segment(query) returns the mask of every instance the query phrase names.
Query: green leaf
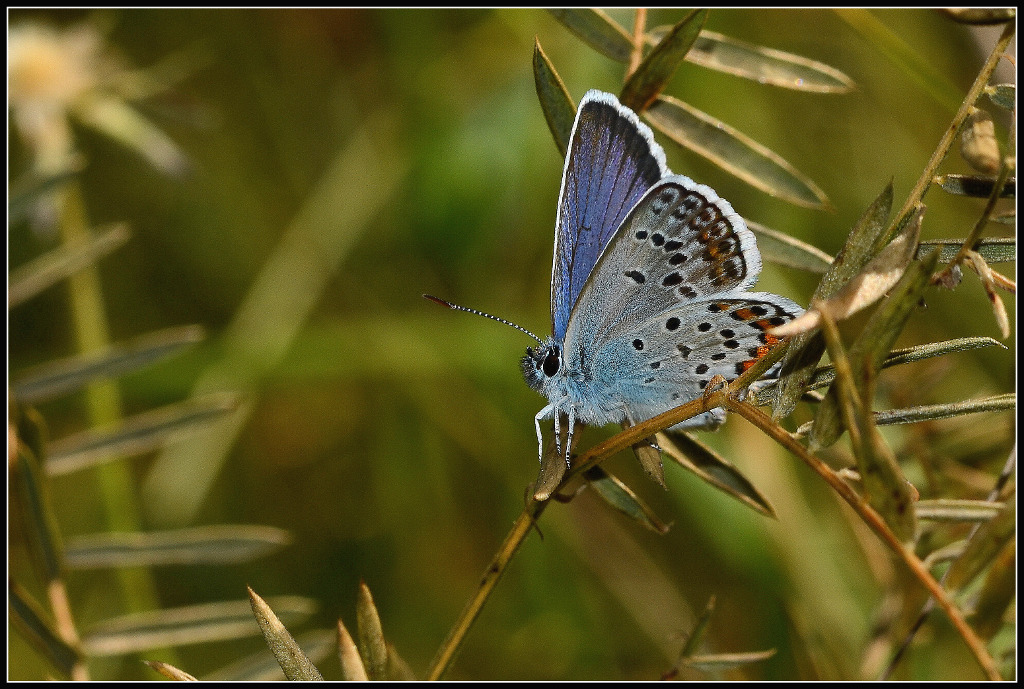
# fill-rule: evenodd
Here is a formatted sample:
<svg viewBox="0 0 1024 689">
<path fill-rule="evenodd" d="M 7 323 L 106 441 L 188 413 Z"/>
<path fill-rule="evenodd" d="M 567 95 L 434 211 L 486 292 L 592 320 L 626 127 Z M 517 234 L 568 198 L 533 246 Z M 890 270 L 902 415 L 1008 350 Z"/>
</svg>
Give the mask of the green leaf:
<svg viewBox="0 0 1024 689">
<path fill-rule="evenodd" d="M 919 302 L 939 258 L 936 251 L 925 260 L 912 263 L 885 301 L 874 312 L 849 350 L 849 359 L 854 379 L 853 384 L 858 392 L 876 376 L 894 343 L 910 316 L 918 307 Z M 812 450 L 831 446 L 840 436 L 843 429 L 838 422 L 840 416 L 836 388 L 834 384 L 818 408 L 810 438 L 810 445 Z"/>
<path fill-rule="evenodd" d="M 1016 397 L 1014 392 L 985 398 L 942 404 L 928 405 L 875 412 L 875 423 L 879 425 L 914 423 L 922 421 L 949 418 L 968 414 L 993 411 L 1012 410 L 1016 408 Z"/>
<path fill-rule="evenodd" d="M 247 587 L 250 598 L 251 608 L 267 644 L 288 680 L 293 681 L 323 681 L 323 677 L 303 651 L 268 604 L 250 588 Z"/>
<path fill-rule="evenodd" d="M 935 182 L 948 193 L 977 198 L 990 198 L 995 188 L 997 177 L 993 176 L 953 174 L 948 174 L 935 177 Z M 1015 198 L 1015 178 L 1011 178 L 1006 181 L 1000 194 L 1000 198 Z"/>
<path fill-rule="evenodd" d="M 746 225 L 755 235 L 757 239 L 757 245 L 763 259 L 775 263 L 792 268 L 820 274 L 825 272 L 833 261 L 833 257 L 817 248 L 781 232 L 752 221 L 745 219 Z"/>
<path fill-rule="evenodd" d="M 253 624 L 252 609 L 248 600 L 218 602 L 136 613 L 108 619 L 94 625 L 83 635 L 82 646 L 87 655 L 94 656 L 122 655 L 147 650 L 254 636 L 260 629 Z M 313 613 L 316 607 L 315 600 L 296 596 L 271 597 L 270 602 L 278 616 L 290 624 L 298 623 Z"/>
<path fill-rule="evenodd" d="M 770 195 L 800 206 L 821 209 L 830 209 L 832 205 L 823 191 L 779 155 L 723 122 L 671 96 L 660 96 L 651 106 L 645 116 L 652 126 L 679 144 L 706 158 L 721 168 Z"/>
<path fill-rule="evenodd" d="M 387 677 L 393 681 L 416 681 L 417 678 L 408 664 L 397 652 L 392 643 L 387 643 L 388 662 L 387 663 Z"/>
<path fill-rule="evenodd" d="M 950 567 L 946 575 L 945 584 L 948 590 L 956 592 L 969 584 L 1015 536 L 1015 501 L 1011 495 L 1004 504 L 1005 509 L 992 519 L 983 523 L 970 539 L 963 553 Z"/>
<path fill-rule="evenodd" d="M 1016 260 L 1016 240 L 1014 236 L 1004 238 L 989 238 L 983 239 L 973 248 L 989 263 L 1010 262 Z M 925 256 L 936 247 L 940 247 L 939 263 L 948 262 L 953 259 L 966 239 L 940 239 L 920 241 L 915 258 L 919 259 Z"/>
<path fill-rule="evenodd" d="M 84 160 L 80 157 L 73 157 L 64 167 L 49 172 L 43 173 L 34 170 L 11 184 L 9 189 L 8 210 L 8 224 L 12 225 L 28 218 L 31 214 L 32 209 L 39 200 L 74 179 L 84 167 Z"/>
<path fill-rule="evenodd" d="M 173 565 L 220 564 L 246 562 L 273 553 L 291 542 L 291 535 L 286 531 L 269 526 L 253 525 L 207 525 L 176 530 L 141 533 L 102 533 L 79 536 L 69 539 L 65 551 L 65 560 L 69 568 L 80 570 L 115 567 Z"/>
<path fill-rule="evenodd" d="M 633 491 L 619 479 L 599 466 L 594 466 L 587 470 L 584 475 L 590 485 L 604 501 L 613 508 L 629 517 L 643 526 L 657 533 L 667 533 L 669 527 L 657 517 L 653 511 L 639 499 Z"/>
<path fill-rule="evenodd" d="M 576 110 L 574 103 L 562 80 L 540 46 L 539 41 L 535 39 L 533 66 L 536 91 L 548 126 L 563 158 L 567 152 Z"/>
<path fill-rule="evenodd" d="M 917 502 L 915 507 L 918 518 L 938 521 L 961 522 L 977 522 L 989 520 L 1000 514 L 1005 508 L 1004 504 L 985 500 L 973 500 L 938 498 L 940 499 L 921 500 Z"/>
<path fill-rule="evenodd" d="M 360 654 L 370 680 L 385 680 L 387 667 L 387 649 L 379 616 L 371 594 L 366 583 L 361 580 L 357 602 L 357 624 Z"/>
<path fill-rule="evenodd" d="M 80 99 L 75 103 L 75 115 L 84 123 L 139 154 L 160 171 L 166 174 L 177 176 L 184 174 L 189 168 L 188 158 L 174 141 L 161 130 L 120 98 L 101 95 L 94 89 L 91 97 Z"/>
<path fill-rule="evenodd" d="M 110 226 L 87 238 L 71 242 L 47 253 L 11 271 L 9 279 L 8 298 L 9 308 L 20 304 L 95 262 L 124 245 L 130 236 L 128 226 L 121 224 Z"/>
<path fill-rule="evenodd" d="M 827 299 L 863 268 L 871 259 L 875 242 L 885 231 L 892 208 L 893 187 L 891 181 L 854 225 L 843 247 L 819 283 L 811 300 Z M 781 369 L 773 417 L 777 419 L 785 417 L 792 413 L 807 387 L 825 350 L 824 340 L 820 333 L 802 333 L 791 338 Z"/>
<path fill-rule="evenodd" d="M 81 659 L 80 653 L 62 639 L 39 604 L 14 581 L 9 580 L 9 619 L 31 646 L 45 658 L 55 670 L 65 677 L 70 677 L 74 667 Z"/>
<path fill-rule="evenodd" d="M 12 386 L 15 397 L 20 401 L 33 404 L 75 391 L 98 379 L 111 378 L 139 369 L 201 341 L 206 336 L 201 326 L 191 325 L 161 330 L 111 347 L 105 352 L 74 356 L 49 362 L 20 373 Z"/>
<path fill-rule="evenodd" d="M 985 87 L 984 91 L 993 103 L 1007 110 L 1013 111 L 1016 101 L 1016 89 L 1015 84 L 1004 83 L 990 85 Z"/>
<path fill-rule="evenodd" d="M 772 657 L 776 652 L 775 648 L 762 651 L 757 651 L 736 653 L 708 654 L 690 657 L 684 661 L 685 665 L 692 668 L 710 672 L 723 671 L 762 661 Z"/>
<path fill-rule="evenodd" d="M 550 13 L 573 33 L 600 53 L 614 60 L 625 63 L 629 61 L 634 47 L 632 37 L 618 24 L 600 9 L 572 8 L 568 9 L 549 9 Z"/>
<path fill-rule="evenodd" d="M 220 419 L 239 407 L 239 397 L 233 394 L 221 393 L 170 405 L 128 418 L 115 430 L 89 430 L 66 437 L 51 444 L 46 469 L 50 475 L 61 475 L 82 469 L 115 457 L 139 454 L 159 447 Z"/>
<path fill-rule="evenodd" d="M 774 510 L 768 501 L 738 469 L 701 442 L 684 433 L 672 433 L 671 437 L 665 433 L 657 433 L 657 441 L 663 452 L 673 459 L 684 468 L 695 474 L 702 480 L 758 512 L 769 517 L 776 517 Z"/>
<path fill-rule="evenodd" d="M 686 642 L 680 652 L 679 661 L 684 661 L 695 656 L 698 649 L 702 647 L 709 627 L 712 616 L 716 606 L 716 598 L 713 594 L 708 600 L 704 609 L 695 624 L 693 629 L 689 635 Z"/>
<path fill-rule="evenodd" d="M 9 467 L 11 509 L 17 511 L 26 532 L 27 544 L 36 566 L 49 582 L 62 578 L 62 564 L 60 532 L 53 509 L 49 483 L 36 455 L 28 445 L 15 439 L 17 461 Z M 34 424 L 35 419 L 20 417 L 17 424 L 19 435 L 26 424 Z"/>
<path fill-rule="evenodd" d="M 855 87 L 853 80 L 840 71 L 828 65 L 793 54 L 745 42 L 711 31 L 703 30 L 687 56 L 687 60 L 710 69 L 773 86 L 814 93 L 847 93 Z M 649 40 L 657 40 L 669 27 L 657 27 L 648 33 Z"/>
<path fill-rule="evenodd" d="M 655 46 L 628 78 L 620 94 L 621 103 L 639 113 L 647 109 L 663 90 L 679 66 L 684 60 L 706 21 L 708 10 L 693 10 L 673 27 Z"/>
</svg>

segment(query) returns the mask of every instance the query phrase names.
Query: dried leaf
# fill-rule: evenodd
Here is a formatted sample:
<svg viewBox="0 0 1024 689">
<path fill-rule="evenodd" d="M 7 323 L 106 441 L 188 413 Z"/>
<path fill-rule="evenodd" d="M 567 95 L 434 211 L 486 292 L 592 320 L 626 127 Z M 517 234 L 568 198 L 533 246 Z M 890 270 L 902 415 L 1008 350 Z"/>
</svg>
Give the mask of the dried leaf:
<svg viewBox="0 0 1024 689">
<path fill-rule="evenodd" d="M 365 582 L 361 581 L 357 601 L 357 619 L 358 643 L 361 657 L 368 676 L 372 680 L 383 680 L 387 679 L 386 675 L 388 654 L 380 619 L 370 591 Z"/>
<path fill-rule="evenodd" d="M 273 527 L 256 525 L 206 525 L 182 529 L 141 533 L 102 533 L 76 536 L 69 539 L 65 551 L 65 560 L 69 568 L 78 570 L 117 567 L 171 565 L 217 564 L 247 562 L 274 552 L 291 542 L 290 533 Z"/>
<path fill-rule="evenodd" d="M 692 46 L 707 19 L 708 10 L 693 10 L 675 25 L 653 48 L 630 75 L 620 94 L 621 103 L 639 113 L 646 110 L 664 89 Z"/>
<path fill-rule="evenodd" d="M 51 444 L 46 470 L 51 475 L 61 475 L 92 466 L 110 458 L 142 453 L 161 446 L 221 418 L 238 407 L 239 396 L 231 394 L 213 394 L 205 397 L 174 404 L 128 418 L 117 428 L 111 431 L 89 430 L 66 437 Z"/>
<path fill-rule="evenodd" d="M 90 265 L 124 245 L 131 235 L 126 224 L 117 224 L 101 229 L 94 235 L 69 243 L 51 251 L 11 271 L 9 278 L 8 297 L 9 308 L 16 306 Z"/>
<path fill-rule="evenodd" d="M 961 132 L 961 155 L 966 162 L 979 172 L 994 175 L 999 172 L 1002 160 L 992 118 L 988 113 L 983 110 L 975 109 L 968 118 Z"/>
<path fill-rule="evenodd" d="M 263 648 L 230 664 L 202 676 L 203 681 L 237 682 L 278 681 L 284 679 L 282 669 L 269 649 L 264 644 Z M 298 644 L 305 654 L 314 664 L 326 660 L 337 648 L 335 631 L 328 629 L 317 629 L 303 634 L 297 637 Z"/>
<path fill-rule="evenodd" d="M 736 653 L 708 654 L 691 657 L 684 661 L 685 665 L 692 668 L 710 672 L 723 671 L 765 660 L 775 655 L 777 649 L 768 649 L 763 651 L 757 651 Z"/>
<path fill-rule="evenodd" d="M 813 306 L 795 319 L 773 329 L 771 333 L 777 337 L 789 336 L 810 331 L 818 326 L 822 311 L 827 311 L 832 319 L 838 321 L 848 318 L 879 300 L 898 282 L 913 257 L 919 236 L 924 208 L 919 208 L 901 234 L 888 245 L 855 276 L 827 300 L 814 302 Z"/>
<path fill-rule="evenodd" d="M 695 474 L 702 480 L 758 512 L 769 517 L 775 517 L 774 510 L 768 501 L 738 469 L 705 445 L 685 433 L 672 433 L 671 437 L 665 433 L 657 433 L 657 441 L 663 452 L 684 468 Z"/>
<path fill-rule="evenodd" d="M 189 170 L 190 166 L 186 155 L 170 137 L 118 97 L 94 95 L 87 99 L 80 99 L 75 105 L 75 113 L 81 121 L 138 153 L 163 173 L 174 176 L 181 176 Z"/>
<path fill-rule="evenodd" d="M 365 681 L 369 679 L 355 643 L 340 618 L 337 625 L 338 635 L 338 649 L 343 679 L 347 681 Z"/>
<path fill-rule="evenodd" d="M 119 655 L 160 648 L 202 643 L 211 641 L 250 637 L 259 631 L 253 623 L 251 604 L 247 600 L 218 602 L 136 613 L 109 619 L 94 625 L 83 635 L 82 646 L 87 655 L 102 656 Z M 290 624 L 297 623 L 311 615 L 317 606 L 314 600 L 296 596 L 283 596 L 270 599 L 270 603 L 276 611 L 278 616 Z"/>
<path fill-rule="evenodd" d="M 392 681 L 416 681 L 417 679 L 411 668 L 405 660 L 401 658 L 392 644 L 388 642 L 387 647 L 388 656 L 387 673 L 388 678 Z"/>
<path fill-rule="evenodd" d="M 939 10 L 958 23 L 983 25 L 1000 24 L 1015 20 L 1016 14 L 1016 8 L 944 8 Z"/>
<path fill-rule="evenodd" d="M 746 219 L 746 226 L 755 234 L 762 259 L 788 267 L 821 274 L 825 272 L 833 261 L 833 257 L 818 248 L 794 238 L 784 233 Z"/>
<path fill-rule="evenodd" d="M 972 626 L 982 639 L 989 640 L 1003 627 L 1006 612 L 1015 597 L 1017 579 L 1015 565 L 1015 537 L 1005 544 L 990 568 L 978 597 L 974 613 L 971 620 Z"/>
<path fill-rule="evenodd" d="M 251 589 L 247 587 L 249 594 L 252 611 L 267 644 L 288 680 L 295 681 L 323 681 L 323 677 L 302 650 L 269 605 Z"/>
<path fill-rule="evenodd" d="M 171 680 L 178 681 L 198 681 L 195 677 L 172 665 L 159 661 L 154 661 L 144 660 L 144 662 L 155 671 Z"/>
<path fill-rule="evenodd" d="M 540 46 L 539 41 L 535 39 L 533 66 L 536 91 L 548 126 L 562 157 L 566 155 L 576 112 L 575 105 L 562 80 Z"/>
<path fill-rule="evenodd" d="M 822 209 L 831 209 L 831 204 L 823 191 L 779 155 L 723 122 L 677 99 L 662 95 L 652 104 L 645 116 L 652 126 L 679 144 L 706 158 L 733 175 L 772 196 L 800 206 Z"/>
<path fill-rule="evenodd" d="M 80 355 L 51 361 L 20 373 L 12 386 L 15 397 L 21 402 L 33 404 L 75 391 L 96 380 L 113 377 L 137 370 L 203 340 L 204 332 L 200 326 L 191 325 L 157 331 L 121 344 L 114 345 L 103 352 Z"/>
<path fill-rule="evenodd" d="M 599 466 L 594 466 L 583 473 L 589 484 L 608 505 L 649 529 L 657 533 L 667 533 L 669 526 L 662 522 L 652 510 L 640 500 L 632 490 L 622 481 Z"/>
<path fill-rule="evenodd" d="M 560 486 L 567 469 L 564 457 L 561 453 L 556 451 L 555 444 L 553 440 L 546 447 L 541 459 L 539 473 L 534 485 L 534 499 L 538 501 L 547 500 Z"/>
</svg>

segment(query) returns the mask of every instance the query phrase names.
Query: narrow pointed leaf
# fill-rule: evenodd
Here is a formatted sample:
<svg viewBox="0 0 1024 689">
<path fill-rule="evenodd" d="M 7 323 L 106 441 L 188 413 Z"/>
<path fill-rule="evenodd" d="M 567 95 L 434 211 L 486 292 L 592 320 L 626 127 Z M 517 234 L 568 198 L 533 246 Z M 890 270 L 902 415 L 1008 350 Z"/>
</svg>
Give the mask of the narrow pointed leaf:
<svg viewBox="0 0 1024 689">
<path fill-rule="evenodd" d="M 234 411 L 240 402 L 238 396 L 230 394 L 215 394 L 201 398 L 171 405 L 126 419 L 121 426 L 111 431 L 98 431 L 92 430 L 72 435 L 52 443 L 46 469 L 50 475 L 61 475 L 85 468 L 114 457 L 138 454 L 154 449 L 196 430 Z"/>
<path fill-rule="evenodd" d="M 12 225 L 28 218 L 34 205 L 45 196 L 72 180 L 80 173 L 84 166 L 83 158 L 74 157 L 63 168 L 41 175 L 36 170 L 21 177 L 10 185 L 8 201 L 8 224 Z"/>
<path fill-rule="evenodd" d="M 575 105 L 562 80 L 541 47 L 539 41 L 535 39 L 533 66 L 536 91 L 548 126 L 562 157 L 566 155 L 572 128 L 575 118 Z"/>
<path fill-rule="evenodd" d="M 106 620 L 92 626 L 83 636 L 82 645 L 87 655 L 105 656 L 120 655 L 159 648 L 202 643 L 211 641 L 250 637 L 259 633 L 259 628 L 253 621 L 253 613 L 248 599 L 210 603 L 131 614 Z M 298 623 L 313 613 L 317 604 L 310 599 L 296 596 L 282 596 L 269 599 L 279 617 L 289 624 Z"/>
<path fill-rule="evenodd" d="M 779 231 L 746 219 L 747 227 L 757 236 L 757 245 L 763 259 L 775 263 L 788 267 L 820 274 L 824 273 L 832 263 L 833 257 L 817 248 Z"/>
<path fill-rule="evenodd" d="M 690 657 L 684 661 L 687 666 L 692 668 L 710 672 L 728 670 L 768 659 L 775 655 L 776 649 L 768 649 L 763 651 L 757 651 L 736 653 L 708 654 Z"/>
<path fill-rule="evenodd" d="M 984 521 L 994 518 L 1004 510 L 1005 506 L 1001 503 L 984 500 L 973 500 L 941 498 L 939 499 L 921 500 L 917 502 L 916 509 L 918 518 L 939 521 L 964 522 L 977 522 Z"/>
<path fill-rule="evenodd" d="M 660 450 L 653 446 L 653 438 L 647 438 L 632 445 L 632 449 L 637 459 L 641 466 L 648 475 L 663 488 L 667 488 L 665 481 L 664 470 Z M 621 424 L 624 429 L 628 428 L 632 425 L 627 420 Z"/>
<path fill-rule="evenodd" d="M 708 10 L 693 10 L 673 27 L 653 48 L 627 80 L 620 94 L 620 102 L 639 113 L 647 109 L 663 90 L 679 66 L 697 38 L 707 18 Z"/>
<path fill-rule="evenodd" d="M 1014 392 L 985 398 L 944 404 L 929 405 L 875 412 L 876 424 L 881 425 L 912 423 L 924 421 L 942 419 L 982 412 L 1012 410 L 1016 408 L 1016 397 Z"/>
<path fill-rule="evenodd" d="M 155 671 L 171 680 L 178 681 L 198 681 L 194 676 L 170 664 L 159 661 L 144 660 L 143 662 Z"/>
<path fill-rule="evenodd" d="M 16 510 L 25 531 L 29 549 L 35 564 L 48 581 L 59 580 L 62 575 L 62 548 L 47 477 L 34 452 L 25 444 L 15 439 L 17 446 L 17 460 L 9 469 L 10 484 L 12 501 L 10 509 Z M 27 422 L 23 421 L 19 426 L 19 430 Z"/>
<path fill-rule="evenodd" d="M 1017 578 L 1015 564 L 1016 547 L 1014 539 L 1005 544 L 990 568 L 978 597 L 971 623 L 981 638 L 989 640 L 1005 625 L 1004 619 L 1007 610 L 1015 598 Z"/>
<path fill-rule="evenodd" d="M 657 517 L 653 511 L 639 499 L 633 491 L 619 479 L 599 466 L 594 466 L 587 470 L 584 475 L 592 488 L 608 505 L 647 528 L 657 533 L 667 533 L 669 527 Z"/>
<path fill-rule="evenodd" d="M 663 95 L 656 100 L 644 115 L 652 126 L 679 144 L 706 158 L 718 166 L 749 184 L 772 196 L 800 206 L 819 209 L 831 209 L 831 204 L 825 193 L 806 176 L 801 173 L 779 155 L 723 122 L 673 97 Z"/>
<path fill-rule="evenodd" d="M 538 476 L 534 483 L 534 499 L 538 501 L 547 500 L 559 487 L 567 469 L 565 461 L 559 452 L 555 452 L 555 444 L 553 439 L 546 447 L 541 459 Z"/>
<path fill-rule="evenodd" d="M 989 238 L 983 239 L 974 248 L 988 263 L 1011 262 L 1016 260 L 1016 240 L 1014 236 L 1004 238 Z M 948 262 L 954 258 L 965 241 L 964 239 L 921 240 L 915 258 L 922 258 L 935 248 L 939 247 L 941 251 L 939 261 L 943 263 Z"/>
<path fill-rule="evenodd" d="M 687 56 L 687 60 L 710 69 L 773 86 L 814 93 L 845 93 L 854 89 L 854 81 L 842 72 L 826 64 L 797 55 L 741 41 L 713 31 L 703 30 Z M 651 40 L 657 40 L 667 31 L 668 27 L 657 27 L 647 34 Z"/>
<path fill-rule="evenodd" d="M 950 567 L 947 573 L 945 583 L 948 590 L 955 592 L 968 585 L 993 559 L 1015 535 L 1015 500 L 1011 497 L 1006 501 L 1004 510 L 994 518 L 984 523 L 970 539 L 961 556 Z"/>
<path fill-rule="evenodd" d="M 921 296 L 928 285 L 929 278 L 937 263 L 938 251 L 934 251 L 932 255 L 924 260 L 912 263 L 886 300 L 876 309 L 851 347 L 849 354 L 850 365 L 855 377 L 853 383 L 858 391 L 867 380 L 873 380 L 911 314 L 916 310 Z M 819 406 L 810 438 L 812 450 L 831 446 L 842 433 L 842 426 L 837 423 L 839 416 L 835 387 L 834 385 Z"/>
<path fill-rule="evenodd" d="M 68 540 L 65 550 L 65 559 L 69 568 L 78 570 L 116 567 L 174 565 L 220 564 L 246 562 L 269 554 L 292 542 L 288 531 L 267 526 L 253 525 L 209 525 L 176 530 L 141 533 L 100 533 L 74 537 Z"/>
<path fill-rule="evenodd" d="M 550 9 L 549 11 L 555 18 L 586 43 L 605 56 L 620 62 L 628 62 L 633 49 L 633 38 L 619 25 L 600 9 L 572 8 L 568 9 Z"/>
<path fill-rule="evenodd" d="M 695 656 L 698 649 L 702 647 L 716 606 L 716 597 L 712 595 L 709 599 L 681 651 L 679 660 L 684 661 Z"/>
<path fill-rule="evenodd" d="M 896 284 L 913 258 L 920 231 L 924 211 L 921 207 L 906 226 L 903 232 L 878 253 L 863 269 L 828 299 L 814 302 L 814 306 L 793 320 L 770 331 L 777 337 L 788 336 L 809 331 L 818 326 L 821 312 L 827 310 L 832 319 L 838 321 L 846 319 L 880 299 Z"/>
<path fill-rule="evenodd" d="M 359 650 L 368 675 L 371 680 L 385 680 L 387 667 L 387 649 L 379 616 L 368 586 L 361 580 L 357 602 L 357 621 Z"/>
<path fill-rule="evenodd" d="M 48 616 L 37 602 L 32 599 L 30 595 L 14 582 L 9 580 L 9 619 L 31 646 L 45 658 L 55 670 L 65 677 L 70 677 L 74 667 L 81 659 L 78 651 L 61 639 L 51 623 L 47 620 Z"/>
<path fill-rule="evenodd" d="M 124 245 L 131 235 L 126 225 L 119 224 L 102 229 L 90 237 L 72 242 L 51 251 L 11 271 L 9 278 L 8 299 L 9 308 L 20 304 L 70 276 Z"/>
<path fill-rule="evenodd" d="M 397 652 L 392 644 L 388 642 L 387 647 L 388 656 L 387 669 L 387 676 L 393 681 L 416 681 L 417 679 L 411 668 L 408 664 Z"/>
<path fill-rule="evenodd" d="M 204 334 L 202 327 L 191 325 L 158 331 L 112 347 L 103 353 L 70 357 L 46 363 L 19 374 L 12 387 L 14 394 L 20 401 L 33 404 L 75 391 L 96 380 L 118 376 L 141 368 L 202 341 Z"/>
<path fill-rule="evenodd" d="M 819 408 L 811 431 L 810 446 L 813 452 L 817 446 L 814 435 L 837 436 L 844 426 L 848 432 L 864 496 L 867 501 L 902 542 L 909 543 L 916 534 L 916 519 L 914 507 L 918 492 L 906 479 L 893 453 L 879 433 L 869 411 L 869 404 L 873 398 L 875 369 L 866 368 L 858 357 L 848 357 L 842 346 L 835 321 L 825 312 L 822 319 L 822 332 L 827 343 L 827 348 L 836 368 L 836 381 L 829 391 L 829 395 Z M 823 414 L 824 404 L 829 399 L 833 400 L 831 417 Z M 926 284 L 927 276 L 914 276 L 913 284 L 918 280 Z"/>
<path fill-rule="evenodd" d="M 813 295 L 812 300 L 827 299 L 866 265 L 871 258 L 874 244 L 885 230 L 892 210 L 893 186 L 891 181 L 883 191 L 870 205 L 854 226 L 841 250 L 822 278 Z M 775 419 L 787 417 L 793 410 L 805 391 L 825 350 L 824 340 L 819 333 L 804 333 L 791 338 L 781 369 L 773 415 Z"/>
<path fill-rule="evenodd" d="M 355 642 L 340 618 L 337 625 L 338 637 L 338 650 L 343 679 L 347 681 L 368 681 L 368 676 Z"/>
<path fill-rule="evenodd" d="M 1003 83 L 990 85 L 985 88 L 985 93 L 993 103 L 1007 110 L 1014 110 L 1016 99 L 1016 89 L 1015 84 Z"/>
<path fill-rule="evenodd" d="M 184 174 L 189 168 L 188 159 L 176 143 L 161 130 L 120 98 L 104 96 L 94 96 L 88 99 L 82 99 L 76 105 L 75 113 L 81 121 L 138 153 L 163 173 L 176 176 Z"/>
<path fill-rule="evenodd" d="M 967 337 L 915 346 L 891 351 L 882 364 L 882 368 L 921 361 L 929 358 L 967 351 L 988 346 L 1006 347 L 997 340 L 987 337 Z M 835 377 L 834 365 L 826 365 L 817 368 L 807 386 L 808 391 L 826 387 L 834 381 Z M 770 399 L 774 392 L 775 381 L 769 381 L 758 393 L 759 398 Z"/>
<path fill-rule="evenodd" d="M 267 647 L 263 648 L 228 665 L 202 676 L 202 681 L 236 682 L 277 681 L 284 679 L 284 674 L 276 659 Z M 297 638 L 298 644 L 305 654 L 314 664 L 325 660 L 337 649 L 335 631 L 323 628 L 301 634 Z"/>
<path fill-rule="evenodd" d="M 663 452 L 683 467 L 711 485 L 758 512 L 770 517 L 775 517 L 774 510 L 768 501 L 738 469 L 705 445 L 684 433 L 673 433 L 671 437 L 665 433 L 657 433 L 657 441 Z"/>
<path fill-rule="evenodd" d="M 935 180 L 945 191 L 951 194 L 979 198 L 991 198 L 998 177 L 993 176 L 949 174 L 939 176 Z M 1015 178 L 1010 178 L 1005 183 L 1000 194 L 1000 198 L 1015 198 Z"/>
<path fill-rule="evenodd" d="M 252 611 L 267 644 L 288 680 L 295 681 L 323 681 L 323 677 L 299 646 L 269 605 L 248 586 Z"/>
</svg>

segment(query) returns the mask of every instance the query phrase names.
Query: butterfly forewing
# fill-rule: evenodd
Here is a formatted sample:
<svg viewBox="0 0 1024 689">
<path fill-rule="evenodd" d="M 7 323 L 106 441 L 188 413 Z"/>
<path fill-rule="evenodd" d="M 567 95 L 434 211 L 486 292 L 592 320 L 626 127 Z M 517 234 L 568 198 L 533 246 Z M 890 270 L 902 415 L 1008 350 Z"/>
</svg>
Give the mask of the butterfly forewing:
<svg viewBox="0 0 1024 689">
<path fill-rule="evenodd" d="M 655 141 L 649 128 L 640 122 L 634 113 L 620 105 L 613 96 L 595 91 L 587 93 L 580 105 L 574 125 L 563 175 L 556 224 L 551 300 L 552 325 L 554 337 L 559 341 L 565 336 L 570 314 L 598 258 L 627 215 L 651 187 L 668 174 L 663 150 Z"/>
</svg>

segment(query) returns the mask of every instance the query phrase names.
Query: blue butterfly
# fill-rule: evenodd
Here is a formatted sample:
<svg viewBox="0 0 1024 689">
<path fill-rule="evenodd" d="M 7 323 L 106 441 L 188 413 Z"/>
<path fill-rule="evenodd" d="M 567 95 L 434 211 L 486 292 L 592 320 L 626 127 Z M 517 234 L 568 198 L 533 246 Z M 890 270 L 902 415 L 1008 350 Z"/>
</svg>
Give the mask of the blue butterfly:
<svg viewBox="0 0 1024 689">
<path fill-rule="evenodd" d="M 611 94 L 591 89 L 581 101 L 571 133 L 557 209 L 551 288 L 552 337 L 543 341 L 513 323 L 433 298 L 440 303 L 497 319 L 532 335 L 541 346 L 528 348 L 520 366 L 527 384 L 549 400 L 534 418 L 542 458 L 541 420 L 554 418 L 556 444 L 561 436 L 561 415 L 568 419 L 565 459 L 569 465 L 573 434 L 578 424 L 638 423 L 698 397 L 716 373 L 733 380 L 766 353 L 776 339 L 767 331 L 803 313 L 799 305 L 776 294 L 749 291 L 762 270 L 755 239 L 741 217 L 709 187 L 672 173 L 649 127 Z M 717 408 L 671 427 L 675 430 L 716 427 L 724 420 L 725 411 Z"/>
</svg>

